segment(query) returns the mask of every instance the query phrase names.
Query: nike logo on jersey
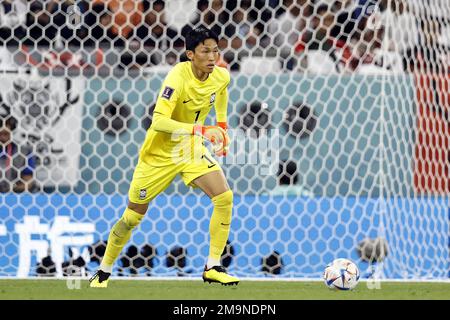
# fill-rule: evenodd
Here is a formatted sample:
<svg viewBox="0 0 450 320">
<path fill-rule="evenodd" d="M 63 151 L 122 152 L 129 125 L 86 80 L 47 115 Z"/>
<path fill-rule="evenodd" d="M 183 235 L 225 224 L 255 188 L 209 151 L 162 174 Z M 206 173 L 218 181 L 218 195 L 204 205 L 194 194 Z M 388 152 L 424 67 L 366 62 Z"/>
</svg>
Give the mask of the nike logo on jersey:
<svg viewBox="0 0 450 320">
<path fill-rule="evenodd" d="M 188 100 L 184 100 L 183 103 L 185 104 L 191 101 L 192 100 L 194 99 L 190 99 Z"/>
<path fill-rule="evenodd" d="M 230 225 L 231 224 L 226 224 L 222 223 L 220 224 L 226 226 Z"/>
<path fill-rule="evenodd" d="M 213 165 L 208 165 L 208 168 L 211 168 L 215 166 L 217 164 L 211 164 Z"/>
</svg>

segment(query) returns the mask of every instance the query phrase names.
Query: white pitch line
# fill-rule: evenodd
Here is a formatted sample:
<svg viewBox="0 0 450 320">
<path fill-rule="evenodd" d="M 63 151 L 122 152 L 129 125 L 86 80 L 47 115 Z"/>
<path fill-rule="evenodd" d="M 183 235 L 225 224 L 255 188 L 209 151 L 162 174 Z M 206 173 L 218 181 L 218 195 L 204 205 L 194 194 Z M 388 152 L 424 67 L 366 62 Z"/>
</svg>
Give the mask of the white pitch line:
<svg viewBox="0 0 450 320">
<path fill-rule="evenodd" d="M 197 277 L 185 277 L 165 276 L 143 277 L 120 277 L 114 276 L 109 279 L 116 280 L 131 281 L 135 280 L 142 281 L 202 281 L 201 276 Z M 273 278 L 241 277 L 241 282 L 249 281 L 270 282 L 322 282 L 324 279 L 316 278 Z M 0 280 L 37 280 L 41 281 L 52 280 L 73 280 L 77 279 L 84 280 L 88 280 L 90 277 L 10 277 L 0 276 Z M 376 281 L 384 282 L 411 283 L 450 283 L 450 279 L 377 279 Z M 372 279 L 359 279 L 360 282 L 375 281 Z"/>
</svg>

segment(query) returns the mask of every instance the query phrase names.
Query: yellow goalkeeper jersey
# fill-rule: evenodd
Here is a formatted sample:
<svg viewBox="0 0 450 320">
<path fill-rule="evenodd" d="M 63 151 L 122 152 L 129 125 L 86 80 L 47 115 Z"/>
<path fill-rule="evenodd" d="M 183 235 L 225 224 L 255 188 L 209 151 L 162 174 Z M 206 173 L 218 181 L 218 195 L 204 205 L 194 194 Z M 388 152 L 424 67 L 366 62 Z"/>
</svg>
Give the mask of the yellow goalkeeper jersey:
<svg viewBox="0 0 450 320">
<path fill-rule="evenodd" d="M 167 164 L 172 159 L 174 150 L 182 139 L 188 139 L 193 143 L 202 142 L 202 137 L 191 136 L 194 124 L 203 124 L 213 105 L 215 109 L 217 122 L 226 122 L 228 98 L 228 85 L 230 81 L 230 75 L 227 69 L 216 66 L 206 80 L 202 81 L 196 78 L 192 70 L 191 61 L 179 63 L 168 73 L 163 83 L 157 99 L 151 127 L 147 131 L 146 138 L 140 152 L 140 160 L 155 166 Z M 184 135 L 174 134 L 174 131 L 184 133 Z"/>
</svg>

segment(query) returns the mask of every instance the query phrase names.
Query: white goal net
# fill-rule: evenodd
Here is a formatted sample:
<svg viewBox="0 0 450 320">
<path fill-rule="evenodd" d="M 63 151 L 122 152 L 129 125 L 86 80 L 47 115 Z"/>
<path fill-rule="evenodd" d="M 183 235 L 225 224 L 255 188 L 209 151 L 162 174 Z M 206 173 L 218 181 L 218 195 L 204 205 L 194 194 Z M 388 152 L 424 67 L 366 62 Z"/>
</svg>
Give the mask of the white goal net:
<svg viewBox="0 0 450 320">
<path fill-rule="evenodd" d="M 391 279 L 444 279 L 450 276 L 449 234 L 450 148 L 450 1 L 446 0 L 315 0 L 277 0 L 149 1 L 144 0 L 42 1 L 0 0 L 0 276 L 17 277 L 89 275 L 98 267 L 110 229 L 125 209 L 129 184 L 162 82 L 169 68 L 184 58 L 184 35 L 201 24 L 218 33 L 221 58 L 216 64 L 231 70 L 228 123 L 232 140 L 230 154 L 220 161 L 235 196 L 230 239 L 221 261 L 230 271 L 242 277 L 321 278 L 325 265 L 338 257 L 351 259 L 360 267 L 363 278 L 376 277 Z M 208 197 L 177 180 L 152 202 L 144 220 L 134 233 L 114 268 L 114 276 L 199 276 L 208 253 L 208 228 L 212 205 Z M 212 113 L 207 121 L 216 122 Z"/>
</svg>

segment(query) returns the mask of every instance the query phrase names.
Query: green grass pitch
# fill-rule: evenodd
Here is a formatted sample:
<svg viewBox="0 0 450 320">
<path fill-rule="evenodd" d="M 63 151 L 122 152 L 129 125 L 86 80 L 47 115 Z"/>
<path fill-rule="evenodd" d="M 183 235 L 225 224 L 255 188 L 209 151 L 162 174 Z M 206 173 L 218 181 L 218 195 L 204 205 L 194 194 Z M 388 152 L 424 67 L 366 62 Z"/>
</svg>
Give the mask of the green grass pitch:
<svg viewBox="0 0 450 320">
<path fill-rule="evenodd" d="M 314 299 L 323 300 L 329 299 L 337 300 L 356 300 L 361 299 L 368 300 L 413 299 L 450 300 L 450 283 L 424 282 L 380 282 L 380 289 L 369 289 L 366 282 L 360 282 L 353 291 L 336 291 L 326 288 L 323 282 L 263 281 L 248 281 L 244 280 L 237 286 L 223 286 L 216 284 L 208 284 L 201 281 L 165 280 L 142 281 L 136 280 L 111 280 L 107 289 L 89 288 L 86 280 L 81 281 L 80 289 L 68 289 L 66 280 L 11 280 L 0 280 L 0 300 L 11 299 L 21 300 L 36 299 L 77 299 L 81 300 L 90 299 L 117 299 L 124 300 L 128 299 L 171 300 L 304 300 Z"/>
</svg>

